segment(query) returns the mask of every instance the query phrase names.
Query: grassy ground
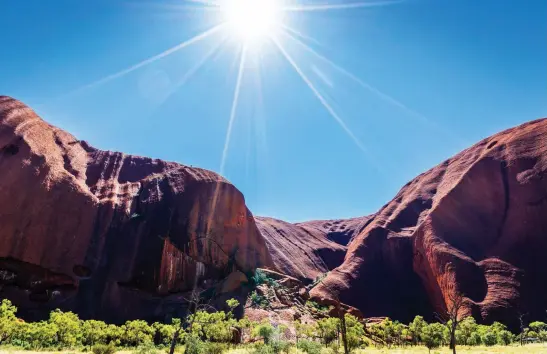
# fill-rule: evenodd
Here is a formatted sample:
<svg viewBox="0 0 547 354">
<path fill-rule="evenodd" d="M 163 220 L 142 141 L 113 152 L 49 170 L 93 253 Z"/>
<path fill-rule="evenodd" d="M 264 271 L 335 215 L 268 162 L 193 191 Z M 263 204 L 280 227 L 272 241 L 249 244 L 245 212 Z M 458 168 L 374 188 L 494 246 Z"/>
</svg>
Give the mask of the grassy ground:
<svg viewBox="0 0 547 354">
<path fill-rule="evenodd" d="M 524 346 L 512 346 L 474 347 L 457 347 L 457 354 L 543 354 L 547 354 L 547 344 L 529 344 Z M 423 347 L 412 347 L 408 348 L 369 348 L 362 350 L 357 350 L 355 354 L 429 354 L 428 348 Z M 0 353 L 4 354 L 79 354 L 83 352 L 66 350 L 64 351 L 42 351 L 40 352 L 6 348 L 0 348 Z M 453 352 L 446 347 L 431 350 L 431 354 L 450 354 Z M 228 351 L 226 354 L 249 354 L 250 350 L 242 348 Z M 120 350 L 116 354 L 134 354 L 129 350 Z M 291 354 L 303 354 L 301 351 L 291 348 Z M 163 354 L 167 351 L 158 350 L 158 354 Z"/>
<path fill-rule="evenodd" d="M 481 346 L 473 347 L 457 347 L 457 354 L 497 354 L 501 353 L 508 354 L 547 354 L 547 344 L 529 344 L 524 346 L 501 346 L 485 347 Z M 396 348 L 390 349 L 384 348 L 380 349 L 372 348 L 368 348 L 364 350 L 359 350 L 358 354 L 428 354 L 428 349 L 424 347 L 413 347 L 411 348 Z M 434 349 L 431 350 L 431 354 L 451 354 L 452 352 L 447 346 L 442 348 Z"/>
</svg>

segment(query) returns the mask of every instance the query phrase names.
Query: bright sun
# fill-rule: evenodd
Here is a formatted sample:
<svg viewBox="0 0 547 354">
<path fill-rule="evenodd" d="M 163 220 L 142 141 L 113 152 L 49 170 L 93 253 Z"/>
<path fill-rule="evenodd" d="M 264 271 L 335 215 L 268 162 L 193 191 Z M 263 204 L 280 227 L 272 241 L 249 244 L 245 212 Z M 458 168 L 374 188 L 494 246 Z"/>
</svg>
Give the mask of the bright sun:
<svg viewBox="0 0 547 354">
<path fill-rule="evenodd" d="M 239 59 L 239 68 L 235 84 L 219 173 L 223 175 L 228 153 L 232 131 L 238 112 L 238 105 L 244 82 L 249 81 L 243 79 L 249 70 L 254 70 L 256 93 L 262 98 L 260 77 L 266 73 L 260 73 L 262 65 L 259 61 L 267 56 L 257 55 L 265 47 L 261 44 L 271 45 L 282 55 L 329 114 L 361 150 L 368 155 L 368 151 L 332 106 L 314 81 L 318 79 L 333 88 L 324 72 L 311 63 L 299 63 L 293 53 L 296 49 L 306 51 L 316 61 L 318 60 L 335 71 L 349 78 L 361 86 L 400 108 L 408 110 L 405 106 L 386 94 L 382 93 L 347 70 L 333 62 L 306 43 L 322 44 L 299 28 L 302 24 L 298 17 L 304 13 L 329 13 L 333 11 L 350 11 L 373 6 L 384 6 L 401 2 L 400 0 L 188 0 L 175 0 L 184 4 L 180 8 L 182 12 L 189 10 L 188 14 L 195 15 L 195 11 L 202 10 L 206 23 L 215 23 L 212 27 L 162 52 L 80 88 L 76 92 L 102 84 L 123 76 L 183 49 L 203 41 L 220 33 L 222 38 L 201 56 L 166 95 L 165 99 L 171 95 L 206 63 L 219 55 L 220 51 L 227 42 L 235 42 Z M 246 61 L 250 54 L 254 57 L 251 65 Z M 302 66 L 311 66 L 311 76 Z M 414 116 L 422 116 L 413 112 Z"/>
<path fill-rule="evenodd" d="M 281 9 L 279 5 L 280 0 L 226 0 L 222 6 L 225 18 L 231 30 L 236 35 L 246 41 L 256 39 L 262 37 L 271 35 L 275 27 L 281 20 Z"/>
</svg>

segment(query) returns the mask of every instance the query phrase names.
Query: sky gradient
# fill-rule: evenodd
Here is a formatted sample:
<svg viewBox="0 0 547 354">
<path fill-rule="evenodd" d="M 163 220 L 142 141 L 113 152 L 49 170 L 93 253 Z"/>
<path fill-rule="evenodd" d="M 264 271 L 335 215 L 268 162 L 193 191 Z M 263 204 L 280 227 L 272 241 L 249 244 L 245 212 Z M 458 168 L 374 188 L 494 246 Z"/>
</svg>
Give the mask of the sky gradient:
<svg viewBox="0 0 547 354">
<path fill-rule="evenodd" d="M 346 131 L 333 117 L 273 43 L 266 41 L 254 47 L 246 62 L 223 173 L 244 195 L 252 213 L 294 221 L 359 216 L 375 212 L 412 178 L 481 139 L 506 128 L 547 115 L 547 2 L 543 0 L 457 0 L 409 0 L 378 6 L 345 10 L 292 13 L 289 24 L 318 41 L 304 40 L 313 49 L 346 71 L 340 71 L 287 37 L 282 45 L 346 127 Z M 226 33 L 217 34 L 122 76 L 96 85 L 89 85 L 162 52 L 211 27 L 215 20 L 205 10 L 183 10 L 187 3 L 173 0 L 142 1 L 9 0 L 0 11 L 0 30 L 3 36 L 0 64 L 0 94 L 9 95 L 30 105 L 47 121 L 100 148 L 179 162 L 220 172 L 240 58 L 240 43 L 230 38 L 181 86 L 180 82 L 204 55 L 216 48 Z"/>
</svg>

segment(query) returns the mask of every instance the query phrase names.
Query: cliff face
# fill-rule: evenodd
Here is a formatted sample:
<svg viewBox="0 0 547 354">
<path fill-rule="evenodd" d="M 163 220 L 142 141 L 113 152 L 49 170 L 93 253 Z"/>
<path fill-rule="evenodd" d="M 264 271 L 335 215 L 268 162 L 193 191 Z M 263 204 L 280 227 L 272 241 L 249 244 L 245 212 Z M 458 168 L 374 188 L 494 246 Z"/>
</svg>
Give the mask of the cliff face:
<svg viewBox="0 0 547 354">
<path fill-rule="evenodd" d="M 466 312 L 486 322 L 497 320 L 515 326 L 519 312 L 529 314 L 530 318 L 542 318 L 547 307 L 547 271 L 543 263 L 547 249 L 547 119 L 528 123 L 505 131 L 486 139 L 417 177 L 401 189 L 394 199 L 382 208 L 365 228 L 350 242 L 344 263 L 331 272 L 324 281 L 312 290 L 312 296 L 319 298 L 331 298 L 337 293 L 342 301 L 358 308 L 367 316 L 388 315 L 405 320 L 418 313 L 430 314 L 434 311 L 443 311 L 449 302 L 450 294 L 460 292 L 466 297 Z"/>
<path fill-rule="evenodd" d="M 210 171 L 152 159 L 98 150 L 41 120 L 29 107 L 8 97 L 0 97 L 0 227 L 0 284 L 2 295 L 13 299 L 28 318 L 38 318 L 57 307 L 76 311 L 85 317 L 94 317 L 117 321 L 133 318 L 161 318 L 180 311 L 180 301 L 176 294 L 189 289 L 196 283 L 204 289 L 236 268 L 247 272 L 259 266 L 273 267 L 272 259 L 240 192 L 226 180 Z"/>
<path fill-rule="evenodd" d="M 542 317 L 547 306 L 547 269 L 543 263 L 547 249 L 547 119 L 535 121 L 505 131 L 484 140 L 410 181 L 394 198 L 374 215 L 346 220 L 313 221 L 294 224 L 251 215 L 239 190 L 214 172 L 163 161 L 98 150 L 41 120 L 31 109 L 11 98 L 0 96 L 0 296 L 12 299 L 26 318 L 40 318 L 56 307 L 78 312 L 82 317 L 119 321 L 136 318 L 157 319 L 180 315 L 183 292 L 196 285 L 208 289 L 235 269 L 247 272 L 259 267 L 269 267 L 309 283 L 318 277 L 327 276 L 310 291 L 313 299 L 329 303 L 335 298 L 360 310 L 366 317 L 387 316 L 407 322 L 419 313 L 428 317 L 445 309 L 452 293 L 461 292 L 466 298 L 465 312 L 486 323 L 496 320 L 515 326 L 518 313 L 528 313 L 531 319 Z"/>
<path fill-rule="evenodd" d="M 347 245 L 356 232 L 364 227 L 371 217 L 364 217 L 345 220 L 333 220 L 315 221 L 293 224 L 267 217 L 255 217 L 259 229 L 266 241 L 267 246 L 272 256 L 274 263 L 279 271 L 308 283 L 322 276 L 327 272 L 341 265 L 347 252 Z"/>
</svg>

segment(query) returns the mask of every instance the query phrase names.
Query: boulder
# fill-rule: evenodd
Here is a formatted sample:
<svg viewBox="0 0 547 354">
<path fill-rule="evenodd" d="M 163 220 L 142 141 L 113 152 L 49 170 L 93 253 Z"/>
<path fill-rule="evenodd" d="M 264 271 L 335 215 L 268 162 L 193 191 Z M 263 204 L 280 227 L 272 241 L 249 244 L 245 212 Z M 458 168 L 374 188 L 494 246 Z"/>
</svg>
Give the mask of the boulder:
<svg viewBox="0 0 547 354">
<path fill-rule="evenodd" d="M 248 282 L 248 277 L 247 279 L 246 275 L 239 271 L 236 271 L 231 273 L 225 278 L 221 284 L 220 293 L 227 293 L 232 292 L 236 290 Z"/>
</svg>

